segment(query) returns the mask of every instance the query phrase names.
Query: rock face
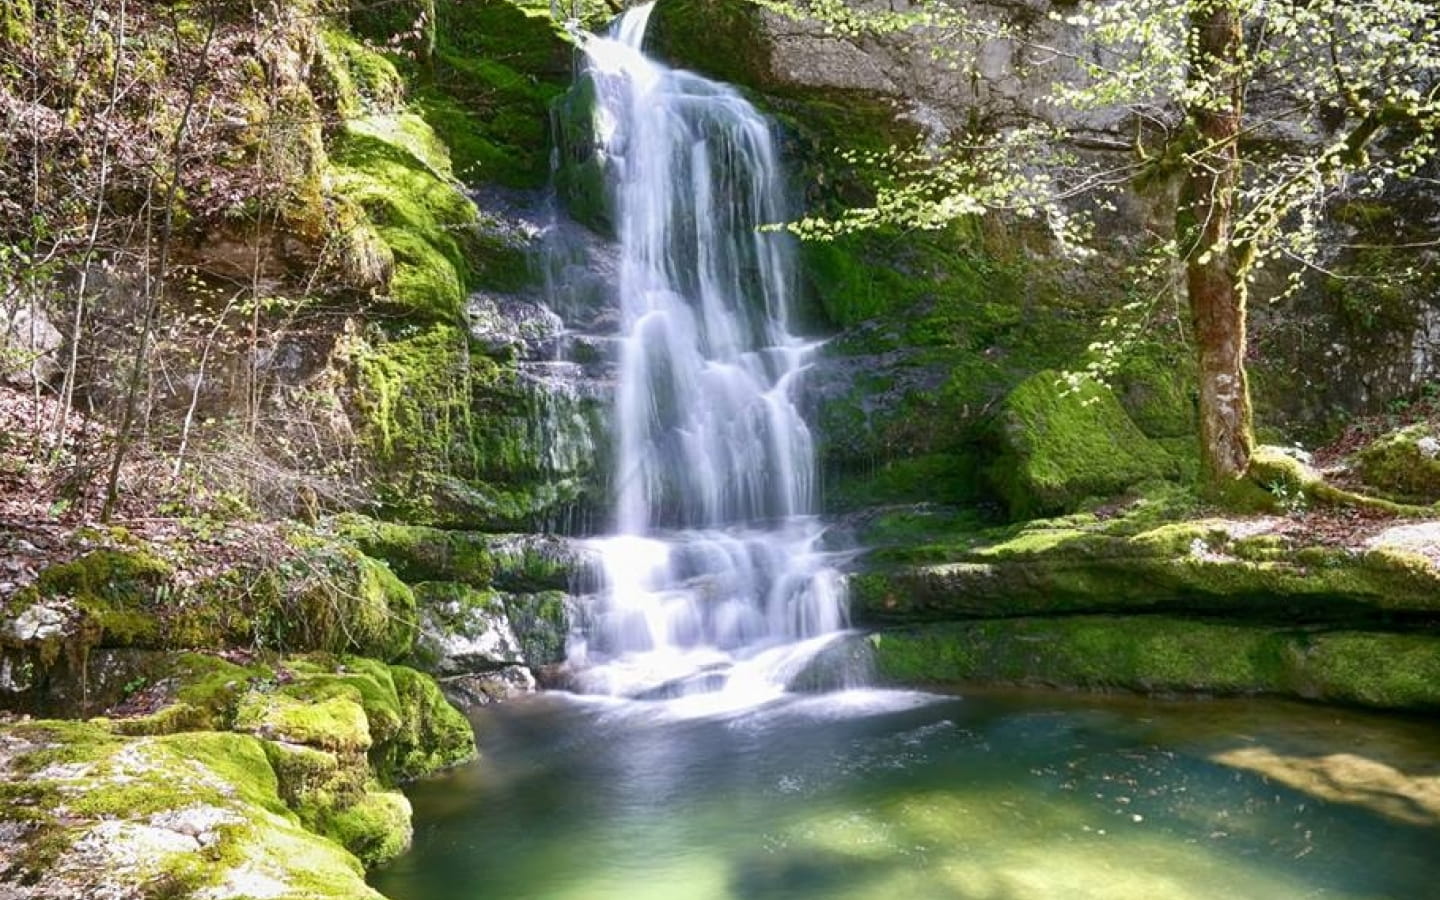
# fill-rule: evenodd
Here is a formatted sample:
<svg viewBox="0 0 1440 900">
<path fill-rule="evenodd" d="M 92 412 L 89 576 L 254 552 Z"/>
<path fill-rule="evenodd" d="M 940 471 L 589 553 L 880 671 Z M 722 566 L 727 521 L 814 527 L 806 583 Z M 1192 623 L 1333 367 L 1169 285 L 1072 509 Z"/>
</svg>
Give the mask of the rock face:
<svg viewBox="0 0 1440 900">
<path fill-rule="evenodd" d="M 1430 635 L 1334 631 L 1318 633 L 1160 617 L 1112 617 L 1080 616 L 1059 619 L 1011 619 L 886 632 L 871 636 L 875 668 L 882 680 L 905 684 L 979 682 L 1004 682 L 1098 689 L 1117 688 L 1156 693 L 1269 694 L 1387 709 L 1429 711 L 1440 709 L 1440 638 Z"/>
<path fill-rule="evenodd" d="M 1055 246 L 1015 225 L 961 227 L 940 237 L 914 233 L 851 238 L 808 250 L 818 317 L 841 329 L 811 373 L 827 479 L 838 486 L 910 457 L 974 454 L 986 442 L 987 412 L 1026 377 L 1044 368 L 1082 369 L 1087 341 L 1064 342 L 1060 333 L 1093 338 L 1108 310 L 1124 303 L 1125 269 L 1147 233 L 1165 235 L 1175 227 L 1176 182 L 1161 178 L 1123 190 L 1095 220 L 1099 259 L 1059 265 Z M 683 64 L 754 89 L 790 133 L 793 164 L 803 173 L 807 209 L 823 213 L 868 203 L 864 166 L 827 155 L 832 146 L 859 152 L 944 138 L 971 129 L 994 131 L 1036 122 L 1065 126 L 1076 136 L 1064 149 L 1084 159 L 1126 163 L 1144 127 L 1119 108 L 1076 110 L 1045 102 L 1055 81 L 1077 77 L 1072 60 L 1101 53 L 1084 31 L 1049 17 L 1070 8 L 1044 2 L 964 5 L 980 23 L 999 22 L 1008 37 L 948 37 L 945 50 L 975 64 L 974 77 L 958 77 L 949 57 L 933 58 L 925 33 L 852 38 L 763 11 L 712 0 L 660 0 L 655 44 Z M 1255 285 L 1252 385 L 1261 421 L 1306 439 L 1332 434 L 1346 414 L 1377 412 L 1390 399 L 1409 395 L 1440 372 L 1434 341 L 1439 312 L 1434 251 L 1385 249 L 1385 244 L 1421 244 L 1440 222 L 1435 192 L 1418 179 L 1380 200 L 1338 205 L 1324 227 L 1323 265 L 1342 278 L 1305 278 L 1298 295 L 1270 304 L 1284 287 L 1284 273 Z M 1313 122 L 1269 116 L 1257 97 L 1262 146 L 1306 144 L 1323 139 L 1323 126 Z M 1190 351 L 1163 338 L 1138 354 L 1164 360 L 1162 369 L 1183 374 Z M 1415 268 L 1409 280 L 1374 280 L 1375 273 Z M 1040 321 L 1051 333 L 1037 337 L 1026 326 Z M 910 8 L 903 4 L 874 4 L 885 10 Z"/>
</svg>

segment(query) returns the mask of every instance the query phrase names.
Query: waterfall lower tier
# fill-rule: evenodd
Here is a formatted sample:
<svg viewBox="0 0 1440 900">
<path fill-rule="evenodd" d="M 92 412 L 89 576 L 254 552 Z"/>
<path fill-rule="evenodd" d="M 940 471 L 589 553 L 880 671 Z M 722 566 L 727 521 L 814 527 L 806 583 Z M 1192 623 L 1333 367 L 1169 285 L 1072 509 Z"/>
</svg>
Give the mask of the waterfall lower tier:
<svg viewBox="0 0 1440 900">
<path fill-rule="evenodd" d="M 581 635 L 572 641 L 569 655 L 583 690 L 644 698 L 716 692 L 743 704 L 779 693 L 798 666 L 847 624 L 841 581 L 818 546 L 823 528 L 814 513 L 814 446 L 795 401 L 812 347 L 786 329 L 796 278 L 791 237 L 760 228 L 791 217 L 771 125 L 736 90 L 689 73 L 670 69 L 644 56 L 641 46 L 651 6 L 628 11 L 607 35 L 585 38 L 586 77 L 593 88 L 595 151 L 605 174 L 619 243 L 618 288 L 622 335 L 616 378 L 613 532 L 590 543 L 601 560 L 600 584 Z"/>
</svg>

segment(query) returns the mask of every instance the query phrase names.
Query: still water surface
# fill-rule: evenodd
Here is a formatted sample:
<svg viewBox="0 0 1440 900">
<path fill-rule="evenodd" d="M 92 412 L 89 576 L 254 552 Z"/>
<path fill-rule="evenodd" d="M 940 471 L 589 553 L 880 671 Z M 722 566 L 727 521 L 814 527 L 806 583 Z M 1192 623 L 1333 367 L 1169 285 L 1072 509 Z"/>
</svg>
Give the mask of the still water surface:
<svg viewBox="0 0 1440 900">
<path fill-rule="evenodd" d="M 1281 703 L 1222 701 L 1180 703 L 1016 692 L 940 696 L 905 692 L 854 691 L 787 698 L 762 708 L 718 714 L 685 705 L 552 695 L 482 711 L 475 718 L 484 760 L 411 789 L 416 825 L 414 850 L 373 877 L 372 884 L 395 900 L 770 900 L 935 898 L 941 900 L 1287 900 L 1291 898 L 1435 900 L 1440 887 L 1440 723 L 1389 719 Z"/>
</svg>

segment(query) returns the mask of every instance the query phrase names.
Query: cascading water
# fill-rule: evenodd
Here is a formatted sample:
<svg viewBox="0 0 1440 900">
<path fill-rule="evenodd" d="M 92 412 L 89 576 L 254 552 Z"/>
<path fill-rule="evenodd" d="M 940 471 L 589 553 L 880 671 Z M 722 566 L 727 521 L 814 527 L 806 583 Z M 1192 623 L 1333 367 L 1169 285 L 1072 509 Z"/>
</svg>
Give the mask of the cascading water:
<svg viewBox="0 0 1440 900">
<path fill-rule="evenodd" d="M 603 589 L 591 607 L 588 628 L 570 644 L 570 658 L 586 691 L 631 696 L 711 695 L 744 706 L 782 693 L 786 679 L 847 623 L 840 579 L 817 548 L 822 529 L 814 510 L 814 450 L 811 434 L 792 397 L 812 347 L 786 329 L 795 278 L 792 239 L 758 228 L 790 217 L 770 123 L 733 89 L 687 72 L 672 70 L 646 57 L 640 49 L 652 6 L 627 11 L 607 35 L 584 38 L 587 73 L 595 88 L 595 136 L 609 179 L 620 253 L 619 282 L 623 337 L 616 391 L 616 502 L 613 534 L 593 542 L 603 566 Z"/>
</svg>

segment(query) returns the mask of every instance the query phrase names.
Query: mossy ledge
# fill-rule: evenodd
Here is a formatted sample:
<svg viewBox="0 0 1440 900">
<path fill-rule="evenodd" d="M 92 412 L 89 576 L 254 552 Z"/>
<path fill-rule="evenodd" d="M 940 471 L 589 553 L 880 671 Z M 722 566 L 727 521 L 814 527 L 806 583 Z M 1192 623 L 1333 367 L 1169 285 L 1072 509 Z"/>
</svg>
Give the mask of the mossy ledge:
<svg viewBox="0 0 1440 900">
<path fill-rule="evenodd" d="M 25 721 L 0 726 L 0 845 L 0 885 L 45 883 L 48 896 L 91 896 L 102 887 L 121 886 L 133 897 L 380 898 L 363 881 L 364 868 L 390 859 L 407 849 L 411 837 L 410 806 L 395 785 L 473 758 L 476 749 L 468 721 L 445 702 L 433 680 L 415 671 L 358 657 L 312 656 L 242 664 L 200 654 L 182 655 L 153 687 L 155 710 L 138 717 L 68 721 Z"/>
<path fill-rule="evenodd" d="M 1078 616 L 1061 618 L 1026 618 L 942 624 L 878 632 L 866 638 L 878 677 L 885 683 L 911 686 L 979 682 L 1141 692 L 1232 695 L 1265 694 L 1392 710 L 1434 711 L 1440 708 L 1440 636 L 1317 629 L 1255 627 L 1158 616 Z"/>
<path fill-rule="evenodd" d="M 1118 515 L 1114 508 L 1003 527 L 987 527 L 927 506 L 891 511 L 874 517 L 859 529 L 860 541 L 874 547 L 850 578 L 852 615 L 863 624 L 891 624 L 1033 615 L 1136 612 L 1165 612 L 1223 616 L 1245 620 L 1391 628 L 1423 625 L 1440 617 L 1440 568 L 1432 555 L 1417 549 L 1411 527 L 1403 524 L 1378 532 L 1359 546 L 1319 545 L 1290 530 L 1287 517 L 1186 518 L 1180 489 L 1168 488 L 1147 499 L 1133 499 Z"/>
</svg>

